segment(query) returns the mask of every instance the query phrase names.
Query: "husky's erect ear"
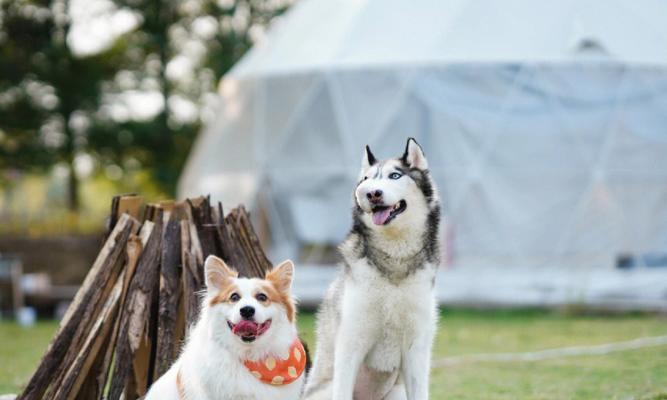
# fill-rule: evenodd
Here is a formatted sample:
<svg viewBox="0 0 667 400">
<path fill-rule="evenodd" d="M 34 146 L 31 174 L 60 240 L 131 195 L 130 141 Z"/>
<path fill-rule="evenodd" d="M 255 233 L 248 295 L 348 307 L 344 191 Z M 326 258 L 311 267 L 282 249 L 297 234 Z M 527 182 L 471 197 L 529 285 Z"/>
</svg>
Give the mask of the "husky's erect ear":
<svg viewBox="0 0 667 400">
<path fill-rule="evenodd" d="M 375 157 L 372 153 L 369 146 L 367 145 L 366 145 L 362 161 L 362 170 L 364 171 L 373 165 L 377 163 L 377 159 Z"/>
<path fill-rule="evenodd" d="M 421 147 L 414 138 L 410 137 L 407 141 L 406 148 L 401 160 L 405 164 L 410 167 L 419 169 L 424 170 L 428 169 L 428 164 L 425 156 Z"/>
<path fill-rule="evenodd" d="M 221 291 L 230 283 L 232 278 L 236 278 L 239 274 L 227 265 L 223 260 L 215 256 L 211 255 L 205 259 L 205 281 L 208 291 Z"/>
<path fill-rule="evenodd" d="M 294 275 L 294 263 L 290 260 L 286 260 L 281 263 L 273 268 L 266 276 L 266 280 L 270 281 L 274 286 L 277 290 L 284 294 L 288 294 L 290 291 Z"/>
</svg>

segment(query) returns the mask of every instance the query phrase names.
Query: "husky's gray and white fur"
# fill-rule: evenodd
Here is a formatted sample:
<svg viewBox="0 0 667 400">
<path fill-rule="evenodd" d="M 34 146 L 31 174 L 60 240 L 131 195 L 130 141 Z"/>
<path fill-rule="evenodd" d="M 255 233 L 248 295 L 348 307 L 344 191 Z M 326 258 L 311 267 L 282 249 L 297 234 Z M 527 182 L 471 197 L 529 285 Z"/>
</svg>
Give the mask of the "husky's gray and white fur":
<svg viewBox="0 0 667 400">
<path fill-rule="evenodd" d="M 437 308 L 434 290 L 435 275 L 439 259 L 438 232 L 440 217 L 439 199 L 428 169 L 427 161 L 419 144 L 410 137 L 402 157 L 378 161 L 366 146 L 359 181 L 356 188 L 352 230 L 340 248 L 344 260 L 341 274 L 331 285 L 318 314 L 316 359 L 304 393 L 307 400 L 393 399 L 428 400 L 431 351 L 437 320 Z"/>
</svg>

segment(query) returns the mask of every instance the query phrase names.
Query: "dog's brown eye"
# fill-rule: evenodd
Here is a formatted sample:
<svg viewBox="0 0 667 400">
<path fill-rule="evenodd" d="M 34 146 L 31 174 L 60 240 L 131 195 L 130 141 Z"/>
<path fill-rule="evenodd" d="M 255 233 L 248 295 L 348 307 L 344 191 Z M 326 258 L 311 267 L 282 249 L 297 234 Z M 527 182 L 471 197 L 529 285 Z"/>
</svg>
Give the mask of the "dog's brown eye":
<svg viewBox="0 0 667 400">
<path fill-rule="evenodd" d="M 256 295 L 256 299 L 261 302 L 264 302 L 268 300 L 268 296 L 263 293 L 260 293 Z"/>
<path fill-rule="evenodd" d="M 232 293 L 229 299 L 230 301 L 235 302 L 239 301 L 241 299 L 240 295 L 236 293 Z"/>
</svg>

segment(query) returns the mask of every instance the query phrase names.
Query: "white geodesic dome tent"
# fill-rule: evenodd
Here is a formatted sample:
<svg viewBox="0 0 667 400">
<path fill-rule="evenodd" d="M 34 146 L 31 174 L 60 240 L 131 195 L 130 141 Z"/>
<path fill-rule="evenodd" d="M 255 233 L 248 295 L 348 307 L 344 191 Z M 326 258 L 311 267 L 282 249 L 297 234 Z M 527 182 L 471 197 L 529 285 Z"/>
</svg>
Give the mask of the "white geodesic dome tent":
<svg viewBox="0 0 667 400">
<path fill-rule="evenodd" d="M 612 267 L 619 255 L 667 252 L 667 3 L 663 0 L 561 0 L 552 2 L 523 0 L 300 0 L 226 76 L 220 86 L 222 106 L 216 121 L 208 125 L 196 143 L 180 181 L 180 196 L 208 193 L 228 204 L 261 202 L 268 212 L 276 244 L 339 243 L 350 226 L 349 212 L 363 147 L 367 142 L 378 157 L 400 155 L 407 136 L 415 136 L 424 147 L 439 188 L 448 219 L 446 239 L 454 265 Z"/>
</svg>

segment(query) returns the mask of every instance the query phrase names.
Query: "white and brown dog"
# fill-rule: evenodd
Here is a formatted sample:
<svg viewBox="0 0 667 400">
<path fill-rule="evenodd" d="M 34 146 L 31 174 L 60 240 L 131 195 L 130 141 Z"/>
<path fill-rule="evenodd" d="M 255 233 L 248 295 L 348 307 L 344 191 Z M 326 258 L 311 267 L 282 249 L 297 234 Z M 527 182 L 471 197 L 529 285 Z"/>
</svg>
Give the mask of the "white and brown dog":
<svg viewBox="0 0 667 400">
<path fill-rule="evenodd" d="M 290 293 L 295 268 L 291 261 L 285 261 L 268 273 L 265 279 L 239 278 L 237 273 L 217 257 L 210 256 L 205 260 L 206 292 L 199 319 L 188 338 L 181 355 L 171 368 L 151 388 L 145 400 L 247 400 L 256 399 L 295 400 L 300 398 L 305 377 L 306 353 L 297 335 L 295 324 L 295 305 Z"/>
</svg>

